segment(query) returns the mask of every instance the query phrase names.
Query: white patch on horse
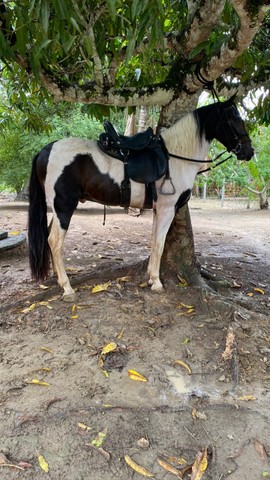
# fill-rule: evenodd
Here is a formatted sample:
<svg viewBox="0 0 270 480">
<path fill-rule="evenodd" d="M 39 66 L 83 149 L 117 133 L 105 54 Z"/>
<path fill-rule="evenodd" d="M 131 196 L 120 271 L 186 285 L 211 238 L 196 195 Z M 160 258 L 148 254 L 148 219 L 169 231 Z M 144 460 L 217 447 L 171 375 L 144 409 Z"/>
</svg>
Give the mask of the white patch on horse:
<svg viewBox="0 0 270 480">
<path fill-rule="evenodd" d="M 58 179 L 63 172 L 64 168 L 72 163 L 76 155 L 81 154 L 88 154 L 92 155 L 92 151 L 95 144 L 91 141 L 81 138 L 67 138 L 58 141 L 54 143 L 51 150 L 47 167 L 47 171 L 45 183 L 45 189 L 47 200 L 51 207 L 53 208 L 55 193 L 54 187 Z"/>
</svg>

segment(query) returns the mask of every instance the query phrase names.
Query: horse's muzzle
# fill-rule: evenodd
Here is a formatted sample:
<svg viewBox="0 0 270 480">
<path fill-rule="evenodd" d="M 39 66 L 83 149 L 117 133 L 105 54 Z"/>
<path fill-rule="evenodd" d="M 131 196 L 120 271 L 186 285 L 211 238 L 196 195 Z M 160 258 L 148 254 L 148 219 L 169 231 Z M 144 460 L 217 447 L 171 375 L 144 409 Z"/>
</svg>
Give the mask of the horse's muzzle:
<svg viewBox="0 0 270 480">
<path fill-rule="evenodd" d="M 240 149 L 239 150 L 236 155 L 238 160 L 244 160 L 248 161 L 253 157 L 254 153 L 254 149 L 251 144 L 252 143 L 244 143 L 246 144 L 242 144 Z"/>
</svg>

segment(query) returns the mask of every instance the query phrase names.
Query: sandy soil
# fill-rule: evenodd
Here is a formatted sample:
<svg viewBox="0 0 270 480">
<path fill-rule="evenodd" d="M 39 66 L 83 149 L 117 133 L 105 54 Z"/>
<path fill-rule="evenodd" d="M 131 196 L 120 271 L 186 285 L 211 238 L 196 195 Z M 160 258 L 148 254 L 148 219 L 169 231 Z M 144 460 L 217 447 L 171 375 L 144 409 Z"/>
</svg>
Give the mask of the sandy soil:
<svg viewBox="0 0 270 480">
<path fill-rule="evenodd" d="M 214 274 L 228 281 L 230 287 L 204 297 L 196 288 L 179 286 L 177 281 L 161 294 L 153 294 L 145 284 L 145 272 L 136 268 L 136 264 L 149 255 L 151 211 L 140 217 L 127 215 L 120 209 L 108 209 L 106 223 L 103 227 L 103 210 L 99 206 L 89 211 L 89 204 L 83 204 L 73 218 L 65 246 L 66 265 L 77 291 L 77 305 L 65 304 L 53 277 L 44 283 L 46 290 L 30 280 L 26 247 L 0 255 L 1 289 L 0 326 L 0 479 L 102 480 L 143 478 L 143 471 L 137 473 L 125 462 L 125 454 L 151 472 L 156 480 L 177 478 L 175 471 L 169 472 L 168 464 L 179 470 L 178 478 L 188 479 L 197 455 L 207 452 L 208 464 L 202 480 L 237 480 L 270 478 L 269 394 L 270 380 L 269 362 L 270 342 L 269 322 L 270 290 L 269 284 L 270 246 L 269 227 L 270 211 L 261 211 L 255 206 L 247 210 L 244 202 L 227 200 L 222 209 L 217 201 L 200 201 L 192 198 L 190 205 L 197 255 L 203 265 Z M 27 205 L 0 198 L 1 227 L 10 231 L 26 231 Z M 92 286 L 109 282 L 108 290 L 92 294 Z M 147 381 L 141 382 L 129 377 L 130 369 L 139 372 Z M 112 342 L 114 350 L 102 354 L 102 348 Z M 40 454 L 46 460 L 49 472 L 43 471 Z M 36 379 L 46 385 L 32 383 Z"/>
</svg>

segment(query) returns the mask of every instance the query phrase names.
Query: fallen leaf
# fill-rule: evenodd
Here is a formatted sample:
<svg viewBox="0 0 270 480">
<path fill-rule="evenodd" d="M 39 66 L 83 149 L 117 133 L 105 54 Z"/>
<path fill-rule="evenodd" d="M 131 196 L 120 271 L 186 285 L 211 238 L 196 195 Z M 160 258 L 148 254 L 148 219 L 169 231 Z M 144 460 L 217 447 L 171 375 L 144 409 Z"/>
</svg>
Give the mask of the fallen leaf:
<svg viewBox="0 0 270 480">
<path fill-rule="evenodd" d="M 264 462 L 266 461 L 265 450 L 263 445 L 256 439 L 254 439 L 254 446 L 256 451 L 259 455 L 261 461 Z"/>
<path fill-rule="evenodd" d="M 150 472 L 143 467 L 134 462 L 128 455 L 125 455 L 124 458 L 126 462 L 133 470 L 142 475 L 146 477 L 153 477 L 154 475 L 154 474 Z"/>
<path fill-rule="evenodd" d="M 137 381 L 143 382 L 147 382 L 148 380 L 143 376 L 141 374 L 134 370 L 128 370 L 128 374 L 130 378 L 131 379 Z"/>
<path fill-rule="evenodd" d="M 109 376 L 109 374 L 107 370 L 106 369 L 102 369 L 102 371 L 106 377 L 107 379 Z"/>
<path fill-rule="evenodd" d="M 251 297 L 255 294 L 253 292 L 249 292 L 248 291 L 247 296 Z"/>
<path fill-rule="evenodd" d="M 124 327 L 123 327 L 117 336 L 117 339 L 120 340 L 123 338 L 124 331 Z"/>
<path fill-rule="evenodd" d="M 187 463 L 187 461 L 182 457 L 169 456 L 167 459 L 170 463 L 174 463 L 180 465 L 186 465 Z"/>
<path fill-rule="evenodd" d="M 265 293 L 263 289 L 257 288 L 255 286 L 254 291 L 255 291 L 259 293 L 264 295 Z"/>
<path fill-rule="evenodd" d="M 194 408 L 192 411 L 192 417 L 195 419 L 207 420 L 207 415 L 203 412 L 198 411 Z"/>
<path fill-rule="evenodd" d="M 104 355 L 109 353 L 117 349 L 117 344 L 115 342 L 111 342 L 109 343 L 102 348 L 101 355 Z"/>
<path fill-rule="evenodd" d="M 186 303 L 179 302 L 181 303 L 177 304 L 177 307 L 183 307 L 188 309 L 195 308 L 193 306 L 185 304 Z"/>
<path fill-rule="evenodd" d="M 85 423 L 78 422 L 77 426 L 82 429 L 87 431 L 92 430 L 92 427 L 90 427 L 84 424 Z"/>
<path fill-rule="evenodd" d="M 262 475 L 263 478 L 270 478 L 270 472 L 263 472 Z"/>
<path fill-rule="evenodd" d="M 32 464 L 31 464 L 27 462 L 21 461 L 18 463 L 18 467 L 20 467 L 24 469 L 28 468 L 32 468 Z"/>
<path fill-rule="evenodd" d="M 181 479 L 183 478 L 181 471 L 180 471 L 164 460 L 159 458 L 158 457 L 157 461 L 161 467 L 162 467 L 167 471 Z"/>
<path fill-rule="evenodd" d="M 42 372 L 47 373 L 51 372 L 52 369 L 48 367 L 41 367 L 33 370 L 31 370 L 31 373 Z"/>
<path fill-rule="evenodd" d="M 29 381 L 27 379 L 26 382 L 28 384 L 32 384 L 42 386 L 50 387 L 50 384 L 46 382 L 41 381 L 37 379 L 33 379 Z"/>
<path fill-rule="evenodd" d="M 256 400 L 256 397 L 252 395 L 244 395 L 246 396 L 242 396 L 238 397 L 238 400 L 241 401 L 252 401 Z"/>
<path fill-rule="evenodd" d="M 47 347 L 41 347 L 39 348 L 43 351 L 45 351 L 49 353 L 53 353 L 53 350 L 52 350 Z"/>
<path fill-rule="evenodd" d="M 109 461 L 111 457 L 110 453 L 105 450 L 101 447 L 100 447 L 97 449 L 100 454 L 108 461 Z"/>
<path fill-rule="evenodd" d="M 141 282 L 140 284 L 139 282 L 139 287 L 144 288 L 148 287 L 148 283 L 146 282 Z"/>
<path fill-rule="evenodd" d="M 193 407 L 192 412 L 191 414 L 194 419 L 196 419 L 196 408 L 194 408 Z"/>
<path fill-rule="evenodd" d="M 44 455 L 39 455 L 38 458 L 38 462 L 40 466 L 41 469 L 47 473 L 49 472 L 49 466 L 48 464 L 43 456 Z"/>
<path fill-rule="evenodd" d="M 189 338 L 185 338 L 180 344 L 180 345 L 184 345 L 190 343 L 190 339 Z"/>
<path fill-rule="evenodd" d="M 235 281 L 234 280 L 231 286 L 233 288 L 241 288 L 242 286 L 242 284 L 239 284 Z"/>
<path fill-rule="evenodd" d="M 107 434 L 107 426 L 103 431 L 99 432 L 97 436 L 92 440 L 91 445 L 97 447 L 97 448 L 101 447 L 101 446 L 105 439 Z"/>
<path fill-rule="evenodd" d="M 27 313 L 35 309 L 36 305 L 36 303 L 31 304 L 29 307 L 23 309 L 23 310 L 20 311 L 23 313 Z"/>
<path fill-rule="evenodd" d="M 203 448 L 202 450 L 197 453 L 195 461 L 192 467 L 192 471 L 191 478 L 190 480 L 201 480 L 205 471 L 206 470 L 208 465 L 207 454 L 207 448 Z"/>
<path fill-rule="evenodd" d="M 106 283 L 97 285 L 92 288 L 91 293 L 97 293 L 103 291 L 105 291 L 110 287 L 111 283 L 112 282 L 108 282 Z"/>
<path fill-rule="evenodd" d="M 41 285 L 40 283 L 39 288 L 43 290 L 49 289 L 49 286 L 46 286 L 42 284 Z"/>
<path fill-rule="evenodd" d="M 189 286 L 188 285 L 188 284 L 187 280 L 186 280 L 178 275 L 177 275 L 179 282 L 178 286 L 183 287 Z"/>
<path fill-rule="evenodd" d="M 175 360 L 175 363 L 180 365 L 185 368 L 188 372 L 188 374 L 191 374 L 192 372 L 191 368 L 183 361 L 181 360 Z"/>
</svg>

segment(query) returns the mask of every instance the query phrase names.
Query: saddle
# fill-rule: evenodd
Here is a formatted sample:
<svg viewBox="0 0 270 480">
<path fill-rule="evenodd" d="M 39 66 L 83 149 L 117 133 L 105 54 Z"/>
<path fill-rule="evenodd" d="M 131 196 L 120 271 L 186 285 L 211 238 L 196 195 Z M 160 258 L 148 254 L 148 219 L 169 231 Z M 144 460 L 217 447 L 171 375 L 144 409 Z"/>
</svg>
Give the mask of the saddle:
<svg viewBox="0 0 270 480">
<path fill-rule="evenodd" d="M 151 127 L 148 127 L 145 132 L 141 132 L 131 136 L 118 135 L 112 124 L 108 120 L 104 124 L 105 132 L 101 133 L 97 142 L 100 149 L 105 153 L 122 161 L 125 165 L 125 176 L 139 183 L 151 184 L 163 176 L 167 172 L 168 166 L 168 153 L 163 140 L 160 136 L 155 135 Z"/>
</svg>

